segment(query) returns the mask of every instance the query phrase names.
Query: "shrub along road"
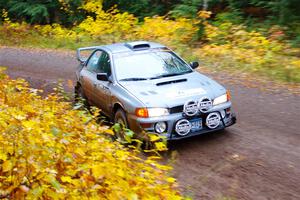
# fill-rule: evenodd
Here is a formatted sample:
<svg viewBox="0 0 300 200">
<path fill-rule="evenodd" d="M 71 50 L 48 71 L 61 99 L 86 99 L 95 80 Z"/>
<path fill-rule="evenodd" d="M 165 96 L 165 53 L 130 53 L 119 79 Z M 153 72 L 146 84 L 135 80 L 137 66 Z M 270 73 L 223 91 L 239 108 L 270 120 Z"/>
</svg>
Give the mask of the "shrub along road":
<svg viewBox="0 0 300 200">
<path fill-rule="evenodd" d="M 225 83 L 226 87 L 231 90 L 233 104 L 238 117 L 238 123 L 224 131 L 199 136 L 184 140 L 171 143 L 170 150 L 166 156 L 166 161 L 174 165 L 174 175 L 178 180 L 183 193 L 196 199 L 221 199 L 225 197 L 236 199 L 300 199 L 300 122 L 300 95 L 292 94 L 276 89 L 276 92 L 264 92 L 256 88 L 251 88 L 234 81 L 237 77 L 219 73 L 210 75 L 219 81 Z M 75 69 L 78 64 L 72 52 L 1 47 L 0 52 L 0 66 L 7 66 L 7 72 L 12 78 L 21 77 L 26 79 L 36 88 L 44 88 L 48 93 L 58 79 L 63 81 L 67 90 L 72 92 L 71 79 L 74 83 L 74 75 Z M 270 83 L 265 82 L 263 87 L 273 88 Z"/>
</svg>

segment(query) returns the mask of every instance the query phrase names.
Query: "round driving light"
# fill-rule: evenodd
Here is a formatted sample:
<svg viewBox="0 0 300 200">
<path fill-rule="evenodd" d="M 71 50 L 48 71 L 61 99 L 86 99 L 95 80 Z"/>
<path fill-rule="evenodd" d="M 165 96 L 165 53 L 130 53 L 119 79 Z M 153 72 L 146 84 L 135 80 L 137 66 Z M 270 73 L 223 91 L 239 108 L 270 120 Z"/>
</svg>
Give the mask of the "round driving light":
<svg viewBox="0 0 300 200">
<path fill-rule="evenodd" d="M 221 117 L 219 113 L 215 112 L 212 113 L 211 113 L 207 116 L 206 121 L 206 125 L 209 127 L 207 128 L 213 129 L 219 126 L 219 125 L 221 121 Z"/>
<path fill-rule="evenodd" d="M 167 124 L 164 122 L 159 122 L 155 124 L 154 128 L 157 133 L 161 133 L 165 132 L 167 128 Z"/>
<path fill-rule="evenodd" d="M 203 99 L 202 97 L 198 104 L 199 110 L 203 113 L 205 113 L 209 111 L 212 107 L 212 101 L 211 99 L 207 97 L 203 97 Z"/>
<path fill-rule="evenodd" d="M 183 136 L 187 135 L 187 133 L 188 135 L 191 129 L 191 124 L 188 120 L 184 119 L 181 119 L 183 120 L 180 120 L 176 123 L 175 130 L 176 131 L 178 135 Z"/>
<path fill-rule="evenodd" d="M 193 116 L 197 114 L 198 112 L 198 103 L 196 101 L 190 100 L 191 101 L 187 101 L 184 105 L 183 112 L 188 116 Z"/>
</svg>

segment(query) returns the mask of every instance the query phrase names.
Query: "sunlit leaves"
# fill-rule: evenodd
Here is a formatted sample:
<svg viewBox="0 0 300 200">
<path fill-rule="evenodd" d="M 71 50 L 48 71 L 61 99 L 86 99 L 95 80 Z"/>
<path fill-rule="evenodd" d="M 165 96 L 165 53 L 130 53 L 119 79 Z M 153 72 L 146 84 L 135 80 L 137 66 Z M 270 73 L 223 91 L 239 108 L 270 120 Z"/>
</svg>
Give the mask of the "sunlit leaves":
<svg viewBox="0 0 300 200">
<path fill-rule="evenodd" d="M 11 170 L 12 170 L 13 166 L 12 161 L 11 160 L 7 160 L 3 162 L 2 165 L 2 170 L 3 172 L 7 172 Z"/>
<path fill-rule="evenodd" d="M 193 37 L 193 35 L 197 32 L 198 28 L 193 24 L 195 22 L 192 20 L 183 18 L 179 18 L 174 20 L 167 19 L 166 17 L 159 16 L 156 16 L 152 17 L 147 17 L 144 19 L 144 23 L 139 27 L 137 27 L 137 36 L 144 39 L 149 40 L 155 40 L 165 44 L 172 45 L 170 46 L 177 44 L 190 42 Z"/>
<path fill-rule="evenodd" d="M 97 13 L 102 10 L 102 2 L 104 1 L 100 0 L 85 0 L 84 3 L 81 8 L 87 11 L 88 12 L 93 13 Z"/>
<path fill-rule="evenodd" d="M 93 110 L 94 115 L 82 110 L 74 110 L 71 104 L 63 101 L 63 97 L 51 94 L 44 99 L 39 96 L 39 92 L 28 87 L 27 83 L 23 79 L 12 80 L 0 73 L 0 185 L 0 195 L 12 199 L 35 199 L 39 198 L 46 199 L 64 199 L 68 198 L 75 199 L 79 198 L 92 199 L 177 199 L 181 198 L 176 189 L 176 183 L 174 179 L 166 175 L 171 167 L 159 164 L 153 156 L 145 160 L 139 157 L 136 150 L 129 150 L 117 142 L 112 142 L 106 135 L 114 135 L 116 131 L 124 131 L 121 127 L 116 126 L 110 130 L 101 126 L 96 122 L 97 110 Z M 126 129 L 125 133 L 132 142 L 136 140 L 131 138 L 133 133 Z"/>
<path fill-rule="evenodd" d="M 93 38 L 98 40 L 102 37 L 111 37 L 111 39 L 117 40 L 126 39 L 126 37 L 134 34 L 134 29 L 138 22 L 138 19 L 131 14 L 127 13 L 128 12 L 120 13 L 115 7 L 105 12 L 101 9 L 95 10 L 96 17 L 89 16 L 78 26 L 82 34 L 89 34 Z"/>
<path fill-rule="evenodd" d="M 298 56 L 293 56 L 293 51 L 299 52 L 299 50 L 291 48 L 288 44 L 279 40 L 272 35 L 269 38 L 258 32 L 253 31 L 249 31 L 242 25 L 235 25 L 229 22 L 225 22 L 217 26 L 214 26 L 210 24 L 205 24 L 205 30 L 206 38 L 210 42 L 195 50 L 195 55 L 201 59 L 208 66 L 220 67 L 230 69 L 237 69 L 248 73 L 254 72 L 269 76 L 275 79 L 293 82 L 300 82 L 299 60 L 300 60 Z M 275 32 L 278 34 L 279 30 Z"/>
<path fill-rule="evenodd" d="M 235 24 L 230 20 L 220 20 L 219 15 L 213 19 L 210 19 L 212 12 L 203 10 L 194 13 L 196 16 L 189 19 L 181 17 L 173 18 L 168 18 L 171 16 L 157 16 L 147 17 L 141 20 L 129 13 L 119 11 L 116 6 L 104 11 L 101 0 L 85 0 L 79 9 L 85 13 L 86 17 L 69 29 L 57 23 L 31 26 L 25 23 L 12 22 L 8 17 L 7 11 L 3 10 L 2 15 L 4 22 L 0 29 L 3 44 L 27 44 L 36 43 L 40 46 L 45 47 L 45 46 L 69 48 L 75 49 L 75 47 L 135 40 L 146 40 L 160 42 L 170 47 L 189 59 L 200 59 L 208 66 L 219 66 L 223 68 L 239 70 L 245 72 L 254 72 L 269 76 L 276 79 L 290 82 L 299 83 L 300 79 L 299 60 L 299 49 L 288 46 L 289 42 L 285 41 L 288 37 L 284 27 L 278 26 L 273 26 L 266 30 L 261 32 L 248 29 L 245 25 L 239 24 Z M 63 10 L 68 10 L 70 6 L 70 1 L 64 0 L 59 0 Z M 5 126 L 5 122 L 0 121 L 0 125 Z M 45 40 L 51 43 L 45 45 Z M 6 101 L 5 97 L 2 101 Z"/>
</svg>

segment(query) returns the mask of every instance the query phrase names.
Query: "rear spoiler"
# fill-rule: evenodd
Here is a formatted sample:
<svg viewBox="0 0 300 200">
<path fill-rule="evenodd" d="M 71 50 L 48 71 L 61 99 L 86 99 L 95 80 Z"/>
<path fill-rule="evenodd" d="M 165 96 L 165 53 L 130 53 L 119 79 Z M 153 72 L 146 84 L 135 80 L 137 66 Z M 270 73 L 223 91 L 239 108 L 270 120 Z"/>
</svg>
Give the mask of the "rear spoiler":
<svg viewBox="0 0 300 200">
<path fill-rule="evenodd" d="M 93 51 L 98 48 L 95 46 L 91 47 L 87 47 L 79 48 L 78 47 L 76 56 L 78 61 L 82 63 L 85 63 L 86 62 L 88 58 L 91 53 L 91 51 Z M 87 54 L 83 55 L 82 52 L 83 51 L 89 51 L 88 56 Z"/>
</svg>

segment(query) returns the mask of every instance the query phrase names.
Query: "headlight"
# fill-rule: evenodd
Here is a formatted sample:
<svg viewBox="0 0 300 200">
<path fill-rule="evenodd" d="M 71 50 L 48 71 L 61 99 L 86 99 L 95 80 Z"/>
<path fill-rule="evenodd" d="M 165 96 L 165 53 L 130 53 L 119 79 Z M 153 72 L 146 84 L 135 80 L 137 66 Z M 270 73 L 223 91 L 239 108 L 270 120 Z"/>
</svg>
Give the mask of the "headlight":
<svg viewBox="0 0 300 200">
<path fill-rule="evenodd" d="M 213 100 L 213 104 L 214 106 L 217 105 L 224 103 L 230 100 L 230 94 L 228 90 L 226 93 L 227 94 L 222 95 L 218 97 Z"/>
<path fill-rule="evenodd" d="M 144 118 L 153 117 L 164 116 L 169 114 L 169 113 L 168 109 L 164 108 L 137 108 L 135 112 L 136 114 L 136 116 Z"/>
<path fill-rule="evenodd" d="M 149 117 L 155 117 L 162 116 L 170 114 L 169 113 L 168 109 L 164 108 L 148 108 Z"/>
</svg>

